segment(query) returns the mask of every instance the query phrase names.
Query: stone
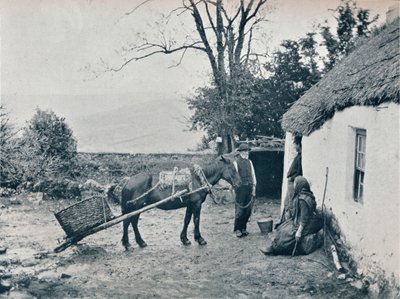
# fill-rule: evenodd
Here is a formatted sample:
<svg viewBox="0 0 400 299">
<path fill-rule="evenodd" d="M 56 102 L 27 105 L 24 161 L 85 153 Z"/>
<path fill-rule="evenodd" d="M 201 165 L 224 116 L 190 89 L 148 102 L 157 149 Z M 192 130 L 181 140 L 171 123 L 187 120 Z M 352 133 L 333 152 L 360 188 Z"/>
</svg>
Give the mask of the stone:
<svg viewBox="0 0 400 299">
<path fill-rule="evenodd" d="M 64 273 L 62 273 L 60 277 L 64 279 L 67 279 L 73 277 L 71 275 Z"/>
<path fill-rule="evenodd" d="M 362 281 L 360 280 L 359 280 L 352 282 L 351 285 L 356 288 L 360 290 L 362 290 L 364 287 L 364 285 Z"/>
<path fill-rule="evenodd" d="M 339 274 L 337 278 L 340 280 L 345 280 L 346 278 L 346 274 L 340 274 L 340 276 Z"/>
<path fill-rule="evenodd" d="M 369 288 L 372 293 L 376 295 L 379 295 L 381 291 L 380 287 L 378 283 L 375 283 L 371 285 L 370 286 Z"/>
<path fill-rule="evenodd" d="M 21 263 L 22 267 L 32 267 L 37 265 L 38 263 L 39 265 L 39 261 L 30 259 L 24 259 L 26 260 L 22 260 Z"/>
<path fill-rule="evenodd" d="M 35 192 L 30 194 L 29 194 L 28 198 L 27 196 L 28 201 L 35 204 L 39 204 L 43 201 L 44 197 L 44 196 L 43 192 Z"/>
<path fill-rule="evenodd" d="M 6 292 L 10 290 L 12 286 L 11 282 L 8 280 L 6 280 L 0 279 L 0 293 L 2 293 Z"/>
</svg>

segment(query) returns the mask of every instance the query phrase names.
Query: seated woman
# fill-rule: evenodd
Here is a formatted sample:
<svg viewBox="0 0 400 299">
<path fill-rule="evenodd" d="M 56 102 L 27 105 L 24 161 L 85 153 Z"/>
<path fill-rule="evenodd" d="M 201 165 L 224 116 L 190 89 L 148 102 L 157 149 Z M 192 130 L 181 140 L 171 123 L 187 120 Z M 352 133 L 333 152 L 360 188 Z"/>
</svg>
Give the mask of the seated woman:
<svg viewBox="0 0 400 299">
<path fill-rule="evenodd" d="M 316 235 L 323 225 L 323 220 L 321 215 L 317 214 L 315 197 L 310 189 L 310 186 L 307 180 L 301 176 L 297 176 L 294 182 L 294 193 L 288 209 L 288 213 L 289 217 L 286 221 L 279 225 L 273 233 L 269 234 L 266 247 L 260 250 L 266 255 L 283 254 L 294 254 L 294 250 L 298 253 L 309 254 L 322 244 L 317 239 Z"/>
</svg>

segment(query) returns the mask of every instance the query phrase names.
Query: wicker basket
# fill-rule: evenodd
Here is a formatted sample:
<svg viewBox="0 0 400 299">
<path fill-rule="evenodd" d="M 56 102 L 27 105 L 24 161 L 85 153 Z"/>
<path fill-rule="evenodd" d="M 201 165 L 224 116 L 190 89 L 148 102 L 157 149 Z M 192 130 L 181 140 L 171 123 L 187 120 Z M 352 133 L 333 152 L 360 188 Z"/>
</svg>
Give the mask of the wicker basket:
<svg viewBox="0 0 400 299">
<path fill-rule="evenodd" d="M 68 237 L 76 236 L 85 232 L 90 229 L 108 221 L 115 218 L 105 198 L 100 196 L 96 196 L 81 201 L 70 206 L 66 208 L 55 214 L 55 216 L 58 221 Z"/>
</svg>

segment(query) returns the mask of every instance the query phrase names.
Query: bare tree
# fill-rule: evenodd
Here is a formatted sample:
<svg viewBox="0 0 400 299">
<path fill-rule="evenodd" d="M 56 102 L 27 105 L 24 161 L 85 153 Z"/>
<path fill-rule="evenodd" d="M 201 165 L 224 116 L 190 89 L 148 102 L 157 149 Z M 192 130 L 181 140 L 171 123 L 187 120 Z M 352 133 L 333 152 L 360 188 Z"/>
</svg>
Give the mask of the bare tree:
<svg viewBox="0 0 400 299">
<path fill-rule="evenodd" d="M 166 17 L 166 23 L 173 17 L 180 17 L 185 14 L 190 14 L 195 26 L 192 34 L 188 34 L 183 42 L 178 43 L 172 38 L 167 36 L 162 28 L 158 28 L 160 35 L 154 43 L 147 36 L 143 36 L 140 41 L 125 49 L 126 57 L 123 63 L 117 67 L 107 67 L 107 71 L 118 72 L 132 62 L 144 59 L 157 54 L 170 54 L 180 52 L 181 55 L 179 65 L 188 50 L 194 50 L 205 54 L 211 67 L 212 81 L 218 91 L 218 95 L 220 103 L 218 116 L 215 120 L 218 133 L 222 138 L 223 142 L 221 152 L 230 152 L 233 148 L 234 125 L 230 116 L 234 112 L 229 106 L 232 95 L 228 87 L 240 76 L 242 70 L 246 67 L 252 57 L 256 58 L 260 56 L 252 51 L 255 30 L 260 23 L 264 21 L 267 7 L 267 0 L 240 0 L 236 1 L 210 0 L 182 0 L 182 6 L 175 9 Z M 124 15 L 128 16 L 134 13 L 140 7 L 151 0 L 146 0 Z"/>
</svg>

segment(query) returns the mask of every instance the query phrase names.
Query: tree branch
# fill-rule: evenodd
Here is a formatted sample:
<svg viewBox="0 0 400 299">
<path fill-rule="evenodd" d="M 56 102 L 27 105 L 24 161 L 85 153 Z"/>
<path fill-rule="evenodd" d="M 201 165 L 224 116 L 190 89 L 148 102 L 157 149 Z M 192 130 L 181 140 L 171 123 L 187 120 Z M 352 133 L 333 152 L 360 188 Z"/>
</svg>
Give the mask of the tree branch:
<svg viewBox="0 0 400 299">
<path fill-rule="evenodd" d="M 193 0 L 189 0 L 190 3 L 193 10 L 192 15 L 195 21 L 197 30 L 203 43 L 211 65 L 214 76 L 218 75 L 218 69 L 217 65 L 216 60 L 211 47 L 207 38 L 202 19 L 199 10 L 198 12 L 197 4 Z"/>
<path fill-rule="evenodd" d="M 216 35 L 217 35 L 217 31 L 214 24 L 212 17 L 210 13 L 208 5 L 208 1 L 204 0 L 203 0 L 206 10 L 206 11 L 211 27 L 213 30 L 215 34 Z"/>
<path fill-rule="evenodd" d="M 268 1 L 266 0 L 260 0 L 257 5 L 256 8 L 255 8 L 253 13 L 247 18 L 246 22 L 247 22 L 256 16 L 261 7 Z"/>
<path fill-rule="evenodd" d="M 123 18 L 128 16 L 132 14 L 138 9 L 142 6 L 151 1 L 153 0 L 146 0 L 142 2 L 135 7 L 130 11 L 125 13 L 123 16 L 119 18 L 116 22 L 117 23 Z"/>
<path fill-rule="evenodd" d="M 157 48 L 160 50 L 155 50 L 151 52 L 147 53 L 143 55 L 133 57 L 127 60 L 122 64 L 118 67 L 108 67 L 106 71 L 109 71 L 116 72 L 120 71 L 127 65 L 131 62 L 141 60 L 147 58 L 156 54 L 171 54 L 177 52 L 182 51 L 186 52 L 189 49 L 193 49 L 202 51 L 206 52 L 206 49 L 202 47 L 196 46 L 198 44 L 202 42 L 196 42 L 190 45 L 184 45 L 173 49 L 169 48 L 165 45 L 156 44 L 150 43 L 141 45 L 136 48 L 131 48 L 134 50 L 138 51 L 138 52 L 151 49 L 153 48 Z M 183 58 L 183 54 L 180 61 L 181 62 Z"/>
</svg>

